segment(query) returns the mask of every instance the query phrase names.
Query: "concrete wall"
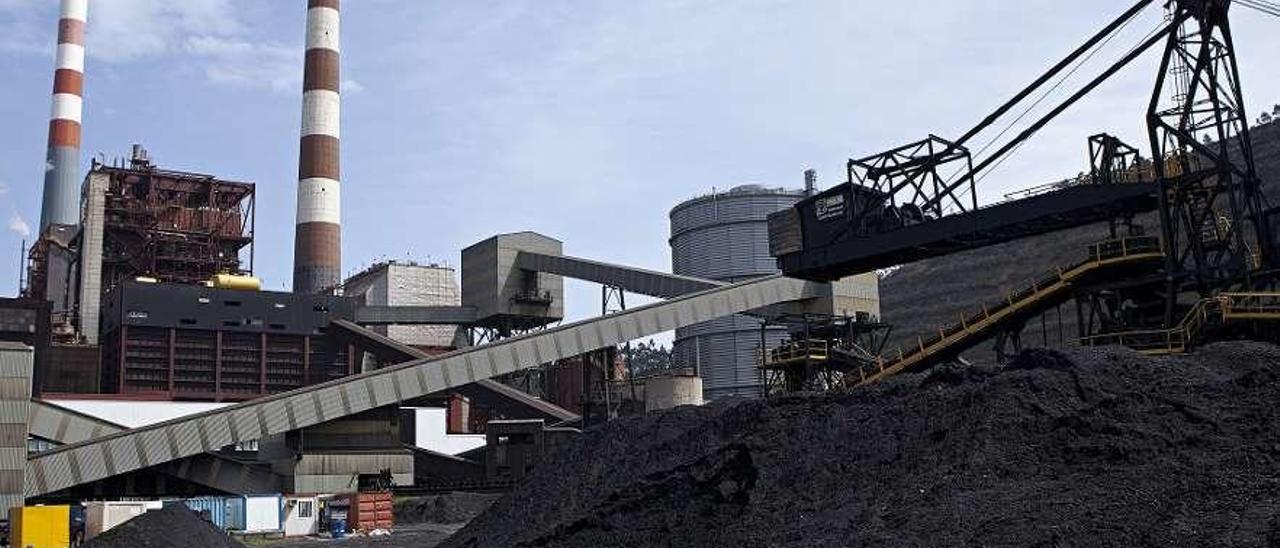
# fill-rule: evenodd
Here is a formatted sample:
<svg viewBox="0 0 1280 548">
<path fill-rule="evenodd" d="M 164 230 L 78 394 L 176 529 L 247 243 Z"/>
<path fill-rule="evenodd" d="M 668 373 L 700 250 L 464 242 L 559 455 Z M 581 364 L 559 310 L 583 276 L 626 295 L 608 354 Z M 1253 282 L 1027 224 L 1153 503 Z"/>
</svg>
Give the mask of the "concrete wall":
<svg viewBox="0 0 1280 548">
<path fill-rule="evenodd" d="M 346 493 L 357 492 L 359 485 L 359 476 L 363 474 L 376 474 L 383 469 L 390 469 L 394 483 L 399 486 L 412 486 L 414 479 L 414 456 L 407 450 L 379 452 L 332 452 L 303 454 L 295 462 L 292 475 L 286 478 L 288 492 L 301 493 Z"/>
<path fill-rule="evenodd" d="M 79 322 L 79 331 L 85 343 L 92 345 L 98 344 L 99 335 L 102 291 L 102 273 L 105 195 L 109 180 L 109 175 L 102 172 L 94 172 L 87 177 L 84 188 L 84 209 L 83 214 L 80 269 Z"/>
<path fill-rule="evenodd" d="M 461 306 L 461 296 L 454 270 L 447 267 L 428 265 L 385 263 L 376 266 L 348 280 L 344 286 L 344 295 L 349 297 L 362 296 L 366 305 L 373 306 Z M 371 330 L 408 345 L 439 347 L 456 347 L 462 343 L 459 326 L 443 325 L 392 325 L 388 326 L 371 326 Z"/>
<path fill-rule="evenodd" d="M 32 348 L 18 343 L 0 342 L 0 508 L 5 509 L 23 505 L 24 482 L 25 478 L 27 426 L 30 412 L 31 382 L 34 360 L 34 352 Z"/>
</svg>

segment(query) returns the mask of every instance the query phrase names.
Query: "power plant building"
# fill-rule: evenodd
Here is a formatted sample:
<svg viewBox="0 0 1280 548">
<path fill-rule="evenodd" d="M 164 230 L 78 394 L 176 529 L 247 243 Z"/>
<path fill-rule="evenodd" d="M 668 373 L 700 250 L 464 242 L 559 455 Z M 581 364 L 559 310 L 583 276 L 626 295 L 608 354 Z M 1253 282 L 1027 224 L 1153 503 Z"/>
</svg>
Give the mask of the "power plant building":
<svg viewBox="0 0 1280 548">
<path fill-rule="evenodd" d="M 461 307 L 461 296 L 454 269 L 437 265 L 421 265 L 411 262 L 388 261 L 379 263 L 348 279 L 344 284 L 343 296 L 350 298 L 356 298 L 368 306 L 434 306 Z M 369 328 L 396 341 L 430 351 L 450 350 L 459 346 L 465 341 L 464 332 L 458 325 L 377 325 Z"/>
<path fill-rule="evenodd" d="M 674 207 L 670 212 L 672 267 L 674 273 L 732 283 L 779 273 L 776 261 L 770 254 L 767 217 L 772 213 L 791 207 L 806 196 L 806 191 L 764 187 L 759 185 L 745 185 L 688 200 Z M 766 348 L 776 347 L 788 337 L 787 328 L 780 326 L 762 327 L 762 319 L 740 314 L 676 329 L 672 359 L 677 363 L 695 369 L 703 379 L 704 395 L 709 400 L 726 396 L 760 396 L 762 388 L 758 365 L 762 341 Z M 872 273 L 833 282 L 831 296 L 820 300 L 819 307 L 827 313 L 852 316 L 860 312 L 875 317 L 879 315 L 878 281 Z"/>
</svg>

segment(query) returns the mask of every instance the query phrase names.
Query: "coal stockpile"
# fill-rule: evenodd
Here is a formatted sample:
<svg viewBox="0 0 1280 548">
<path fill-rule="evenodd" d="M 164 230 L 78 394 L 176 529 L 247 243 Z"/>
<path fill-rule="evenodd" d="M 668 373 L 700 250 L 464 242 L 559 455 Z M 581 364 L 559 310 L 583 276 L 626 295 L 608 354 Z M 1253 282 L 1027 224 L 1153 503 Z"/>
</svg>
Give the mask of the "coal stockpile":
<svg viewBox="0 0 1280 548">
<path fill-rule="evenodd" d="M 1280 347 L 1254 343 L 1212 344 L 1189 356 L 1151 359 L 1125 349 L 1027 350 L 1006 367 L 942 367 L 838 395 L 818 395 L 767 401 L 737 401 L 619 420 L 588 431 L 442 546 L 456 547 L 503 546 L 732 546 L 736 547 L 915 546 L 1120 547 L 1143 546 L 1275 546 L 1280 537 Z"/>
<path fill-rule="evenodd" d="M 467 522 L 491 506 L 499 496 L 495 494 L 457 492 L 419 497 L 398 501 L 395 508 L 395 516 L 398 523 L 458 524 Z"/>
<path fill-rule="evenodd" d="M 163 509 L 149 511 L 93 538 L 84 544 L 84 548 L 185 548 L 189 547 L 212 548 L 243 548 L 244 545 L 232 539 L 214 525 L 204 520 L 182 504 L 166 504 Z"/>
</svg>

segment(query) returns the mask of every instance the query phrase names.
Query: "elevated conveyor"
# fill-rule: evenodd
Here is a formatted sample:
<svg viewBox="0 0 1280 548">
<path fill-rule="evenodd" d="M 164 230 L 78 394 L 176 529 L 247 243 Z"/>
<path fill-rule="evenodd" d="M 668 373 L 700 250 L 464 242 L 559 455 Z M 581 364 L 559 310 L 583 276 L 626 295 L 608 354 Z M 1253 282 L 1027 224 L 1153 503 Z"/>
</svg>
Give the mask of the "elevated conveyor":
<svg viewBox="0 0 1280 548">
<path fill-rule="evenodd" d="M 618 287 L 633 293 L 662 298 L 672 298 L 727 285 L 722 282 L 643 269 L 568 256 L 522 251 L 517 255 L 516 266 L 522 269 L 551 274 Z"/>
<path fill-rule="evenodd" d="M 567 421 L 572 422 L 580 418 L 577 414 L 558 406 L 496 381 L 484 379 L 460 388 L 456 391 L 483 406 L 504 410 L 504 415 L 522 418 L 541 418 L 553 424 Z M 332 325 L 345 335 L 360 340 L 357 345 L 385 360 L 394 363 L 401 363 L 417 359 L 429 359 L 430 355 L 420 350 L 345 320 L 335 320 Z"/>
<path fill-rule="evenodd" d="M 31 497 L 216 450 L 240 442 L 259 439 L 435 393 L 488 378 L 681 327 L 774 304 L 819 296 L 823 285 L 776 275 L 716 288 L 593 319 L 389 367 L 248 402 L 71 444 L 29 457 L 24 494 Z"/>
<path fill-rule="evenodd" d="M 1080 185 L 922 222 L 878 234 L 857 235 L 841 224 L 841 216 L 826 218 L 817 206 L 835 198 L 854 204 L 853 185 L 846 183 L 800 203 L 795 207 L 770 216 L 771 247 L 782 271 L 789 276 L 818 280 L 832 280 L 851 275 L 1079 226 L 1153 210 L 1158 206 L 1158 186 L 1150 182 Z"/>
<path fill-rule="evenodd" d="M 901 372 L 920 369 L 956 356 L 998 333 L 1009 329 L 1072 298 L 1074 288 L 1094 281 L 1153 271 L 1165 257 L 1156 238 L 1139 237 L 1107 242 L 1090 247 L 1088 259 L 1066 269 L 1059 269 L 1019 291 L 1009 293 L 1001 302 L 984 305 L 982 310 L 961 319 L 960 323 L 941 328 L 936 336 L 927 340 L 918 338 L 916 347 L 908 351 L 899 349 L 896 356 L 879 359 L 858 369 L 853 384 L 864 384 L 880 380 Z"/>
<path fill-rule="evenodd" d="M 282 478 L 271 471 L 269 466 L 248 463 L 217 454 L 206 453 L 192 456 L 163 464 L 157 470 L 178 478 L 225 492 L 237 494 L 249 494 L 279 491 L 283 485 Z M 69 409 L 44 400 L 34 399 L 32 403 L 28 429 L 30 435 L 63 445 L 90 441 L 108 435 L 128 431 L 126 427 Z"/>
</svg>

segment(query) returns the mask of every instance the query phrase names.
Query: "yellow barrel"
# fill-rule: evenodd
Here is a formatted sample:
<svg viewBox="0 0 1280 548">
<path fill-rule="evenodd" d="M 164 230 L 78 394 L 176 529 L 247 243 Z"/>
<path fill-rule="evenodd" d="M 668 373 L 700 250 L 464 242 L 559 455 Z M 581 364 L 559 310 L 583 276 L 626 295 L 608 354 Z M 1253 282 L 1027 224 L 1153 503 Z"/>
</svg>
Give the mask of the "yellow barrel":
<svg viewBox="0 0 1280 548">
<path fill-rule="evenodd" d="M 23 548 L 64 548 L 70 546 L 70 507 L 65 505 L 57 506 L 28 506 L 11 508 L 9 513 L 10 527 L 9 546 Z"/>
<path fill-rule="evenodd" d="M 247 291 L 261 291 L 261 280 L 255 277 L 226 274 L 217 274 L 211 280 L 214 288 Z"/>
</svg>

